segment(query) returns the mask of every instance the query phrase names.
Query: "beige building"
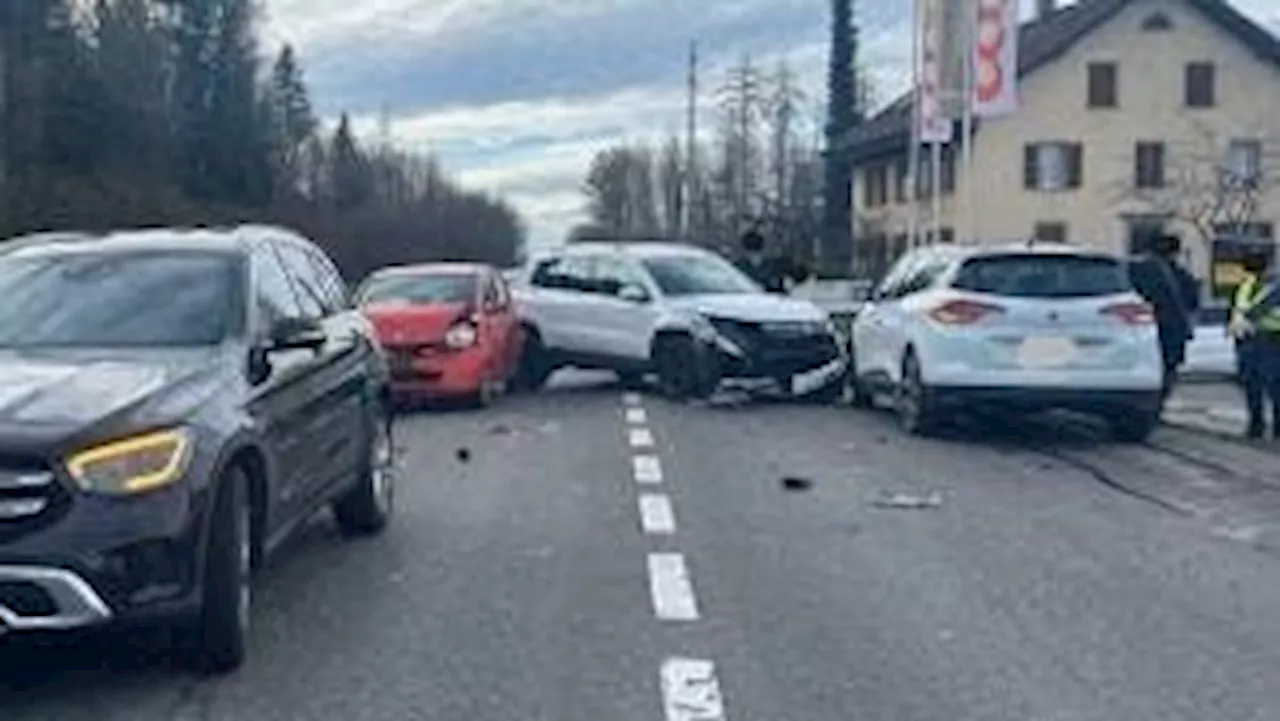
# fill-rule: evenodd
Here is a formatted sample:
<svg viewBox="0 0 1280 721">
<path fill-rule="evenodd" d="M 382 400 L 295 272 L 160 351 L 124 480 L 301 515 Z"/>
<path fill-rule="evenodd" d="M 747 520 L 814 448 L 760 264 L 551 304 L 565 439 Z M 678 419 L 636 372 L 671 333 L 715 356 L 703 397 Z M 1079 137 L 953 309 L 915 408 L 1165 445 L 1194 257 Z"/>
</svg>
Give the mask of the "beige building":
<svg viewBox="0 0 1280 721">
<path fill-rule="evenodd" d="M 1170 230 L 1182 235 L 1189 263 L 1201 278 L 1208 273 L 1215 238 L 1229 234 L 1273 239 L 1280 219 L 1280 40 L 1220 0 L 1083 0 L 1060 9 L 1045 0 L 1037 17 L 1020 29 L 1020 111 L 1015 115 L 981 122 L 975 127 L 972 219 L 963 210 L 967 179 L 956 145 L 945 147 L 941 176 L 940 242 L 967 242 L 965 228 L 972 227 L 975 241 L 1041 238 L 1128 252 L 1154 233 Z M 910 97 L 899 100 L 846 137 L 838 151 L 855 164 L 854 199 L 855 262 L 862 273 L 874 273 L 905 247 L 912 209 L 907 186 Z M 933 229 L 932 172 L 924 168 L 916 192 L 922 231 Z"/>
</svg>

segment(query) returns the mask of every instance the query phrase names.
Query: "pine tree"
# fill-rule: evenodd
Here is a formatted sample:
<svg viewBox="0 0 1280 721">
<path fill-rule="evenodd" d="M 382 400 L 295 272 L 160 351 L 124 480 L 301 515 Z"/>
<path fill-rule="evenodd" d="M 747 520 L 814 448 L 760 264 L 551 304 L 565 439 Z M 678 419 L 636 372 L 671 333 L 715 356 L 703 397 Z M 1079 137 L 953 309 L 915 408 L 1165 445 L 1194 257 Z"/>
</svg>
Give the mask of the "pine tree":
<svg viewBox="0 0 1280 721">
<path fill-rule="evenodd" d="M 139 176 L 159 181 L 165 179 L 167 157 L 172 148 L 168 91 L 171 74 L 170 37 L 155 15 L 151 0 L 98 0 L 95 11 L 96 77 L 103 100 L 103 113 L 99 121 L 96 141 L 103 146 L 103 164 L 110 169 L 128 174 L 137 180 Z"/>
<path fill-rule="evenodd" d="M 832 152 L 846 134 L 861 122 L 865 110 L 859 104 L 861 84 L 857 77 L 858 38 L 854 18 L 853 0 L 832 0 L 832 28 L 828 85 L 828 121 L 826 127 L 827 154 L 824 172 L 824 228 L 821 260 L 826 269 L 848 271 L 852 258 L 852 165 Z"/>
<path fill-rule="evenodd" d="M 334 134 L 329 155 L 330 169 L 334 206 L 341 210 L 350 209 L 364 204 L 369 200 L 372 190 L 371 173 L 367 162 L 356 142 L 348 115 L 344 113 Z"/>
<path fill-rule="evenodd" d="M 299 182 L 299 158 L 307 142 L 315 132 L 317 125 L 306 86 L 292 45 L 284 45 L 273 66 L 266 91 L 272 135 L 275 168 L 278 183 L 286 187 L 296 188 Z"/>
</svg>

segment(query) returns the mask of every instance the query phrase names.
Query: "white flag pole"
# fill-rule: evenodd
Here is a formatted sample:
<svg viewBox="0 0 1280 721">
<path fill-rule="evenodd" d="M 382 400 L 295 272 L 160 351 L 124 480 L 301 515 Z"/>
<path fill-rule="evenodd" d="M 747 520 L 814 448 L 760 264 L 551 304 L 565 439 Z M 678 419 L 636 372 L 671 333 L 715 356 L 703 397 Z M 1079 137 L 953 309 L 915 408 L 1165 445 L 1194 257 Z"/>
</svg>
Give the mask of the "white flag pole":
<svg viewBox="0 0 1280 721">
<path fill-rule="evenodd" d="M 930 244 L 940 243 L 942 223 L 942 194 L 941 190 L 942 174 L 942 143 L 935 141 L 931 147 L 931 163 L 930 167 L 931 173 L 932 227 Z"/>
<path fill-rule="evenodd" d="M 911 89 L 910 100 L 911 104 L 907 175 L 906 180 L 906 199 L 909 204 L 908 221 L 908 246 L 916 247 L 919 230 L 919 206 L 916 192 L 918 184 L 922 122 L 921 101 L 921 52 L 922 48 L 921 29 L 921 0 L 913 0 L 912 54 Z"/>
<path fill-rule="evenodd" d="M 979 0 L 961 0 L 965 10 L 963 15 L 964 57 L 963 67 L 961 141 L 963 172 L 963 182 L 964 198 L 960 199 L 963 206 L 963 234 L 964 242 L 974 244 L 978 243 L 975 204 L 977 180 L 974 175 L 974 158 L 973 145 L 974 115 L 973 111 L 975 88 L 975 48 L 977 40 L 977 13 Z"/>
</svg>

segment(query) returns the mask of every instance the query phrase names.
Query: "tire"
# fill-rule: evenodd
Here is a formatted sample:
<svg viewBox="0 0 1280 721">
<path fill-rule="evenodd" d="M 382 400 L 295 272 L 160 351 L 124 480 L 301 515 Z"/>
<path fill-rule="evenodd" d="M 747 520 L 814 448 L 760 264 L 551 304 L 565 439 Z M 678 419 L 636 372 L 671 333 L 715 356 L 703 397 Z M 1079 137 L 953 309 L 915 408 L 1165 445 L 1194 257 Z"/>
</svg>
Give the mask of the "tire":
<svg viewBox="0 0 1280 721">
<path fill-rule="evenodd" d="M 871 409 L 874 405 L 874 397 L 861 380 L 856 365 L 856 356 L 851 345 L 850 352 L 850 364 L 848 374 L 852 407 L 860 409 Z"/>
<path fill-rule="evenodd" d="M 523 392 L 535 392 L 544 388 L 555 369 L 549 354 L 542 341 L 540 334 L 535 330 L 529 329 L 526 334 L 524 345 L 521 356 L 519 366 L 516 372 L 513 383 L 514 388 Z"/>
<path fill-rule="evenodd" d="M 492 406 L 505 392 L 505 388 L 506 384 L 500 381 L 482 381 L 480 388 L 473 394 L 466 399 L 469 406 L 474 409 L 484 409 Z"/>
<path fill-rule="evenodd" d="M 1139 408 L 1135 408 L 1113 413 L 1109 421 L 1109 425 L 1114 439 L 1123 443 L 1136 444 L 1145 443 L 1159 425 L 1161 420 L 1159 412 Z"/>
<path fill-rule="evenodd" d="M 901 427 L 910 435 L 927 436 L 935 434 L 942 425 L 942 419 L 937 407 L 935 394 L 923 382 L 918 360 L 913 350 L 908 350 L 902 362 L 902 379 L 898 385 L 895 401 L 895 407 Z"/>
<path fill-rule="evenodd" d="M 253 531 L 248 478 L 240 469 L 232 469 L 224 477 L 217 492 L 209 536 L 206 547 L 202 607 L 196 622 L 194 660 L 197 669 L 205 673 L 218 675 L 228 673 L 240 667 L 245 660 L 252 608 Z"/>
<path fill-rule="evenodd" d="M 368 439 L 357 485 L 334 503 L 332 507 L 336 523 L 343 534 L 349 537 L 367 536 L 379 534 L 389 525 L 394 509 L 394 475 L 392 471 L 394 449 L 390 422 L 379 414 L 368 420 Z"/>
<path fill-rule="evenodd" d="M 642 390 L 645 386 L 645 378 L 643 373 L 631 371 L 617 371 L 619 385 L 626 390 Z"/>
<path fill-rule="evenodd" d="M 692 338 L 683 334 L 668 334 L 657 337 L 652 355 L 662 393 L 671 400 L 680 401 L 707 397 L 714 393 L 719 381 L 719 371 L 710 367 L 709 359 L 699 353 Z"/>
</svg>

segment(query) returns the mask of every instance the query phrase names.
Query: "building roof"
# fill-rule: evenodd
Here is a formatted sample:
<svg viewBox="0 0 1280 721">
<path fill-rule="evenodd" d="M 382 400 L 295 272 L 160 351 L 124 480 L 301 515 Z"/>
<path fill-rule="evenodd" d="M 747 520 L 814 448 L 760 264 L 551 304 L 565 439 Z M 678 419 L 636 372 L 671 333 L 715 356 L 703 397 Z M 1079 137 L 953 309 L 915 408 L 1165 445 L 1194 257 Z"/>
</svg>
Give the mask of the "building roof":
<svg viewBox="0 0 1280 721">
<path fill-rule="evenodd" d="M 1080 40 L 1109 20 L 1130 4 L 1133 0 L 1080 0 L 1020 26 L 1018 74 L 1022 77 L 1060 58 Z M 840 139 L 834 152 L 853 160 L 896 151 L 906 147 L 909 140 L 913 93 L 908 92 Z M 1236 37 L 1261 59 L 1280 67 L 1280 39 L 1239 12 L 1226 0 L 1183 0 L 1224 30 Z"/>
</svg>

